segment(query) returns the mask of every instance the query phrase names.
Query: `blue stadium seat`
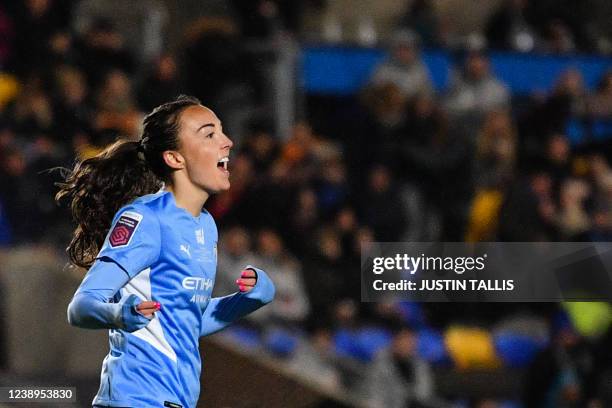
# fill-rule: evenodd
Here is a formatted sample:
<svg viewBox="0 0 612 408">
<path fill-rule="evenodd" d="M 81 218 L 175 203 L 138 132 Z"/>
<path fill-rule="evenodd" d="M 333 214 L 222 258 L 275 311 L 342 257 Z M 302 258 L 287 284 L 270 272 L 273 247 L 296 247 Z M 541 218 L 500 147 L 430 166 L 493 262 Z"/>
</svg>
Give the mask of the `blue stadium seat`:
<svg viewBox="0 0 612 408">
<path fill-rule="evenodd" d="M 514 368 L 520 368 L 528 366 L 539 351 L 545 347 L 545 343 L 529 336 L 512 333 L 501 333 L 494 336 L 494 342 L 495 348 L 499 356 L 506 366 Z"/>
<path fill-rule="evenodd" d="M 280 328 L 274 328 L 266 332 L 264 342 L 267 350 L 272 354 L 283 358 L 291 356 L 295 350 L 298 344 L 298 336 L 288 330 Z"/>
<path fill-rule="evenodd" d="M 339 356 L 353 358 L 362 362 L 371 362 L 376 353 L 390 344 L 392 339 L 392 334 L 387 330 L 381 328 L 371 327 L 367 327 L 355 330 L 340 329 L 334 334 L 333 339 L 336 354 Z"/>
<path fill-rule="evenodd" d="M 243 347 L 250 349 L 255 349 L 261 346 L 262 343 L 260 335 L 256 329 L 249 327 L 242 326 L 238 325 L 233 325 L 235 326 L 230 326 L 224 330 L 224 334 L 231 340 L 237 343 Z"/>
<path fill-rule="evenodd" d="M 444 342 L 444 338 L 442 334 L 432 329 L 422 329 L 417 336 L 417 354 L 423 359 L 435 365 L 448 365 L 450 362 L 450 358 Z"/>
</svg>

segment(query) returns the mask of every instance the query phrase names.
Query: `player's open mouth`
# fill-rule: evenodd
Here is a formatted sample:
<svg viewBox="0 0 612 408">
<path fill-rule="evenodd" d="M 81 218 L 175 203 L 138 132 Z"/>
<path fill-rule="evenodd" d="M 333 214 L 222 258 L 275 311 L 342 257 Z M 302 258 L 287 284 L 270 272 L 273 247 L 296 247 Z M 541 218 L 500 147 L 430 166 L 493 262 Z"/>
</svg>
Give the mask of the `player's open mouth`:
<svg viewBox="0 0 612 408">
<path fill-rule="evenodd" d="M 218 161 L 217 166 L 221 171 L 227 174 L 229 174 L 228 168 L 229 156 L 228 158 L 227 156 L 222 158 Z"/>
</svg>

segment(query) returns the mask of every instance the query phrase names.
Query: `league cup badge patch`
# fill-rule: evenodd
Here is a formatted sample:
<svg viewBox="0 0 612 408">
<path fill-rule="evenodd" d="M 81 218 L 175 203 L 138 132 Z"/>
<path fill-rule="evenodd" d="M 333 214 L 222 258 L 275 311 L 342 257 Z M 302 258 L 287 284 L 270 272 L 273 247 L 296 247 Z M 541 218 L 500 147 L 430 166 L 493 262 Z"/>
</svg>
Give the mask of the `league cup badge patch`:
<svg viewBox="0 0 612 408">
<path fill-rule="evenodd" d="M 128 245 L 135 231 L 143 217 L 141 214 L 129 211 L 127 211 L 121 215 L 110 234 L 109 241 L 110 245 L 114 248 Z"/>
</svg>

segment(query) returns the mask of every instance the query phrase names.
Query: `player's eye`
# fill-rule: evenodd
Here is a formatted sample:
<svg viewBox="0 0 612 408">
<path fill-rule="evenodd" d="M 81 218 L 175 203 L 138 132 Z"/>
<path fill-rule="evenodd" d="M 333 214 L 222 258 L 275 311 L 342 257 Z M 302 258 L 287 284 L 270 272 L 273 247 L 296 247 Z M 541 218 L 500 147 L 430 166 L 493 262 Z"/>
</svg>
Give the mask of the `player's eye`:
<svg viewBox="0 0 612 408">
<path fill-rule="evenodd" d="M 204 137 L 209 138 L 213 138 L 214 134 L 215 133 L 211 133 L 209 134 L 208 134 Z"/>
</svg>

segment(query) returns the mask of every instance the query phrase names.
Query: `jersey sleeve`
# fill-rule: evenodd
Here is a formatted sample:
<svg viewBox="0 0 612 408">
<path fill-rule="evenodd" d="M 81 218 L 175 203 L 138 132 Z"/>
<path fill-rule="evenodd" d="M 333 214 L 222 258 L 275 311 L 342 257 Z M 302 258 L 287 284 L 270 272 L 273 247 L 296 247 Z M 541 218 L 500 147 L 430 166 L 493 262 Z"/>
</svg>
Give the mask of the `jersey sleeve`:
<svg viewBox="0 0 612 408">
<path fill-rule="evenodd" d="M 237 320 L 253 312 L 272 301 L 275 295 L 275 285 L 263 270 L 247 265 L 244 269 L 252 269 L 256 274 L 257 280 L 253 289 L 248 292 L 237 292 L 233 294 L 222 297 L 212 298 L 202 316 L 200 336 L 206 336 L 217 332 L 223 329 Z"/>
<path fill-rule="evenodd" d="M 127 297 L 123 297 L 119 303 L 111 302 L 112 298 L 129 279 L 127 273 L 116 263 L 97 260 L 90 269 L 75 294 L 67 309 L 68 322 L 73 326 L 90 329 L 123 329 L 131 332 L 146 326 L 151 321 L 135 309 L 136 305 L 140 303 L 141 299 L 133 294 Z"/>
<path fill-rule="evenodd" d="M 96 259 L 108 259 L 114 262 L 127 272 L 128 276 L 132 278 L 158 260 L 161 248 L 161 236 L 159 222 L 156 214 L 144 205 L 128 205 L 120 210 L 116 215 L 102 247 Z"/>
</svg>

